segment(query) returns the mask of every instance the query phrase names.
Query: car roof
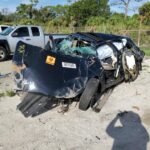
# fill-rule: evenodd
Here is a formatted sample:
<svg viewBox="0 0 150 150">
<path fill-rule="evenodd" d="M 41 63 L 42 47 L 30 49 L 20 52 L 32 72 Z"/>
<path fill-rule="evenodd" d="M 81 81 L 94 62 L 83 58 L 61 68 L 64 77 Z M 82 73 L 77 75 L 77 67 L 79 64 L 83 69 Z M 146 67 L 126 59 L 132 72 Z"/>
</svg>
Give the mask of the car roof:
<svg viewBox="0 0 150 150">
<path fill-rule="evenodd" d="M 75 38 L 88 41 L 94 44 L 95 45 L 99 45 L 101 43 L 113 41 L 119 41 L 123 39 L 128 39 L 127 37 L 123 36 L 116 35 L 110 34 L 99 33 L 87 32 L 77 32 L 79 33 L 74 33 L 69 36 L 71 36 Z"/>
</svg>

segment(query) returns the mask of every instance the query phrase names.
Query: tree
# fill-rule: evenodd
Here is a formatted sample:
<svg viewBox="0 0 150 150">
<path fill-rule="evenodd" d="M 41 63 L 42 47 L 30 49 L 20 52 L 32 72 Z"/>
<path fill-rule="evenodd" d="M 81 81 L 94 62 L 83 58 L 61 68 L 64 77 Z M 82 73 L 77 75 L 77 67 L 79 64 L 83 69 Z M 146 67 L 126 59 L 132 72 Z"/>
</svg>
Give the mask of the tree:
<svg viewBox="0 0 150 150">
<path fill-rule="evenodd" d="M 39 0 L 30 0 L 30 2 L 32 6 L 36 6 L 38 4 Z"/>
<path fill-rule="evenodd" d="M 125 18 L 127 18 L 130 7 L 130 3 L 133 2 L 139 2 L 143 0 L 111 0 L 111 5 L 114 6 L 112 5 L 117 5 L 123 7 L 125 15 Z"/>
<path fill-rule="evenodd" d="M 66 5 L 62 5 L 64 6 L 60 5 L 55 5 L 57 6 L 51 6 L 51 10 L 55 13 L 56 17 L 65 16 L 66 15 L 68 11 L 68 7 L 70 6 Z"/>
<path fill-rule="evenodd" d="M 121 18 L 124 18 L 126 16 L 122 13 L 113 13 L 108 20 L 108 23 L 111 25 L 115 25 L 113 26 L 120 24 L 121 27 L 123 23 L 124 25 L 124 20 Z"/>
<path fill-rule="evenodd" d="M 142 5 L 139 9 L 139 14 L 143 17 L 141 18 L 145 18 L 144 19 L 145 24 L 150 25 L 150 2 L 145 3 L 143 6 Z"/>
<path fill-rule="evenodd" d="M 71 4 L 68 10 L 68 16 L 70 16 L 70 19 L 76 22 L 77 25 L 84 25 L 89 18 L 93 16 L 93 17 L 96 16 L 104 16 L 106 17 L 110 12 L 110 10 L 108 4 L 108 0 L 91 0 L 93 1 L 89 0 L 78 0 L 78 1 Z"/>
<path fill-rule="evenodd" d="M 0 21 L 3 21 L 4 17 L 4 16 L 0 11 Z"/>
<path fill-rule="evenodd" d="M 17 8 L 17 12 L 21 17 L 22 18 L 26 17 L 25 18 L 33 19 L 34 15 L 34 14 L 36 11 L 36 9 L 35 8 L 38 3 L 38 0 L 30 0 L 30 4 L 20 4 Z"/>
<path fill-rule="evenodd" d="M 43 23 L 45 23 L 49 20 L 50 20 L 54 19 L 56 15 L 55 14 L 51 7 L 52 6 L 45 6 L 47 7 L 40 8 L 37 13 L 36 15 L 36 19 Z"/>
<path fill-rule="evenodd" d="M 1 12 L 2 12 L 3 15 L 8 15 L 9 13 L 9 9 L 7 8 L 2 8 Z"/>
</svg>

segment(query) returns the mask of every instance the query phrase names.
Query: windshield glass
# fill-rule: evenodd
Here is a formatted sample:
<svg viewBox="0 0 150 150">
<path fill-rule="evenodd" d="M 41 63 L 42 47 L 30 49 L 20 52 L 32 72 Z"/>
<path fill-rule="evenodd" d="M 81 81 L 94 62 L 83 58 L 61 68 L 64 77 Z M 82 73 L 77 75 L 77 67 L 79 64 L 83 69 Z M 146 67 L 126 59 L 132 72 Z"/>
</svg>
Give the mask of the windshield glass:
<svg viewBox="0 0 150 150">
<path fill-rule="evenodd" d="M 2 33 L 1 31 L 0 35 L 4 35 L 5 36 L 12 32 L 14 28 L 13 27 L 10 27 L 6 28 Z"/>
<path fill-rule="evenodd" d="M 59 43 L 57 47 L 57 51 L 62 53 L 66 55 L 79 56 L 85 56 L 92 55 L 96 56 L 96 52 L 94 48 L 91 44 L 92 43 L 90 43 L 86 41 L 77 39 L 72 39 L 69 38 L 65 39 L 61 42 Z"/>
</svg>

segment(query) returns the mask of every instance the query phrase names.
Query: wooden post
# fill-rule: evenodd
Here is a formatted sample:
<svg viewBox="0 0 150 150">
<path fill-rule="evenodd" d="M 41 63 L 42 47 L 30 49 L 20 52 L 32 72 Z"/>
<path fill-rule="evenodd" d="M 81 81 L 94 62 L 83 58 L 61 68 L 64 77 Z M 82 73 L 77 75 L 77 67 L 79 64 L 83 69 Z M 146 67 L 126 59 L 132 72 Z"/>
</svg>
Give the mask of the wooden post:
<svg viewBox="0 0 150 150">
<path fill-rule="evenodd" d="M 140 21 L 138 34 L 138 42 L 137 43 L 138 47 L 140 47 L 141 35 L 142 21 L 143 23 L 144 17 L 145 16 L 140 16 Z"/>
</svg>

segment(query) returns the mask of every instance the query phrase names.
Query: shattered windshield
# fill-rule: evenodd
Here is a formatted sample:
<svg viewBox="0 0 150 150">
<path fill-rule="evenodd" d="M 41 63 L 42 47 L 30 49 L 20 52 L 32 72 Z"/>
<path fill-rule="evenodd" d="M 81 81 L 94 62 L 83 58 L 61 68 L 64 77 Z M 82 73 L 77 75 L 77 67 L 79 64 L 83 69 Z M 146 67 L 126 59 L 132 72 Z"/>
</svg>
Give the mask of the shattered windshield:
<svg viewBox="0 0 150 150">
<path fill-rule="evenodd" d="M 69 38 L 65 39 L 60 43 L 59 44 L 57 47 L 57 51 L 62 53 L 66 55 L 77 56 L 85 56 L 92 55 L 96 56 L 96 51 L 92 45 L 91 44 L 91 43 L 84 40 L 74 39 Z"/>
<path fill-rule="evenodd" d="M 14 28 L 10 27 L 6 28 L 2 33 L 1 31 L 0 35 L 2 35 L 6 36 L 14 30 Z"/>
</svg>

